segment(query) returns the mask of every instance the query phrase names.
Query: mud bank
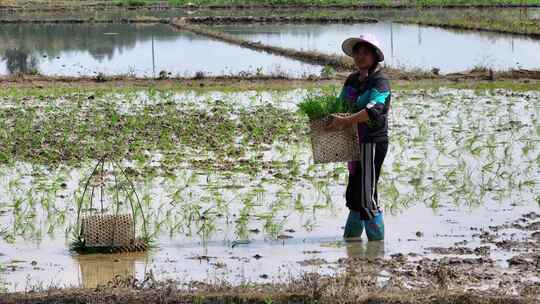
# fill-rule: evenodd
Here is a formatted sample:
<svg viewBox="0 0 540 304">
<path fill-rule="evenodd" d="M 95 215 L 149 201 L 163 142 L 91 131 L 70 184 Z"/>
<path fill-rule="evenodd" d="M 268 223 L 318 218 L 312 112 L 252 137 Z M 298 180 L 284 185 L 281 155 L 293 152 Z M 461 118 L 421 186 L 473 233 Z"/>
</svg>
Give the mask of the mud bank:
<svg viewBox="0 0 540 304">
<path fill-rule="evenodd" d="M 316 16 L 237 16 L 205 16 L 203 17 L 191 17 L 185 18 L 185 21 L 189 23 L 200 24 L 209 24 L 232 23 L 310 23 L 377 23 L 378 19 L 348 16 L 340 17 Z"/>
<path fill-rule="evenodd" d="M 65 289 L 34 293 L 7 294 L 1 302 L 6 304 L 17 303 L 91 303 L 99 300 L 99 303 L 167 303 L 171 302 L 180 303 L 203 303 L 207 304 L 230 303 L 319 303 L 319 299 L 311 294 L 279 292 L 268 293 L 257 291 L 258 287 L 253 287 L 253 290 L 246 289 L 223 292 L 212 291 L 195 293 L 185 292 L 174 290 L 174 287 L 161 287 L 141 290 L 126 288 L 105 288 L 100 290 L 82 289 Z M 534 299 L 474 293 L 470 292 L 439 292 L 435 291 L 423 292 L 389 292 L 385 290 L 370 292 L 369 294 L 353 295 L 348 299 L 325 299 L 323 303 L 346 303 L 370 303 L 388 304 L 392 303 L 409 304 L 437 303 L 444 304 L 449 303 L 486 304 L 525 304 L 534 303 Z"/>
<path fill-rule="evenodd" d="M 378 23 L 377 19 L 371 18 L 348 16 L 335 17 L 325 16 L 201 16 L 197 17 L 182 17 L 184 22 L 196 24 L 213 24 L 236 23 Z M 170 19 L 150 16 L 139 16 L 131 18 L 127 18 L 95 19 L 94 17 L 84 18 L 71 18 L 67 16 L 64 18 L 56 18 L 52 19 L 38 17 L 36 18 L 25 16 L 21 16 L 13 19 L 0 19 L 0 23 L 10 24 L 11 23 L 80 23 L 168 23 Z"/>
<path fill-rule="evenodd" d="M 363 9 L 415 9 L 444 8 L 448 9 L 487 8 L 533 8 L 540 7 L 540 4 L 513 3 L 503 4 L 492 4 L 488 3 L 482 4 L 437 4 L 439 5 L 425 3 L 417 4 L 390 3 L 386 4 L 367 3 L 341 4 L 275 4 L 247 3 L 225 4 L 212 4 L 204 5 L 186 4 L 172 5 L 166 2 L 157 3 L 151 3 L 144 5 L 129 6 L 116 4 L 112 1 L 80 1 L 76 2 L 70 1 L 45 3 L 36 1 L 32 3 L 25 3 L 21 4 L 20 1 L 13 1 L 9 4 L 4 3 L 0 5 L 0 10 L 13 11 L 59 11 L 80 9 L 107 10 L 122 8 L 133 11 L 163 10 L 174 9 L 187 9 L 191 10 L 204 9 L 219 9 L 242 10 L 265 9 L 331 9 L 340 10 Z"/>
<path fill-rule="evenodd" d="M 159 79 L 139 78 L 124 76 L 114 76 L 102 78 L 90 77 L 75 77 L 57 76 L 23 75 L 0 77 L 0 87 L 7 88 L 22 88 L 85 87 L 90 88 L 123 87 L 127 86 L 144 87 L 178 88 L 221 89 L 288 89 L 302 87 L 309 87 L 332 84 L 340 86 L 348 74 L 344 72 L 329 77 L 290 78 L 282 76 L 230 76 L 172 77 Z M 395 88 L 405 88 L 405 89 L 442 86 L 464 88 L 506 88 L 532 90 L 538 89 L 540 77 L 540 71 L 518 71 L 499 73 L 494 73 L 495 77 L 491 77 L 489 72 L 477 72 L 453 74 L 447 76 L 421 75 L 384 69 L 394 83 Z"/>
</svg>

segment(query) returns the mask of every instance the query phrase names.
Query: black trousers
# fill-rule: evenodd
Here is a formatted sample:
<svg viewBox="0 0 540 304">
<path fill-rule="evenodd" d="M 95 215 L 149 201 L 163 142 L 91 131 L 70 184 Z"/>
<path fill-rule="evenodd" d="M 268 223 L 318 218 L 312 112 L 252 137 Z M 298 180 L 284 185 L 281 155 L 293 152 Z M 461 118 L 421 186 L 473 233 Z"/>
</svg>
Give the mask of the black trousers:
<svg viewBox="0 0 540 304">
<path fill-rule="evenodd" d="M 377 185 L 382 167 L 388 148 L 388 142 L 382 142 L 378 143 L 360 143 L 361 160 L 357 161 L 349 162 L 349 178 L 346 193 L 346 204 L 349 209 L 359 212 L 362 220 L 371 220 L 380 210 L 378 200 Z"/>
</svg>

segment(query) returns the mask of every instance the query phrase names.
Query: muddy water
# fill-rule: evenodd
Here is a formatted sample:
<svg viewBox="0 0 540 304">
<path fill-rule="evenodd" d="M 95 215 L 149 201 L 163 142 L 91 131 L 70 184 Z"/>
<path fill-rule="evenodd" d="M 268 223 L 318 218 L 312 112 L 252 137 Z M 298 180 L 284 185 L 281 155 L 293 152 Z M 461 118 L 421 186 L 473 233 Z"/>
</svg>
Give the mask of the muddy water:
<svg viewBox="0 0 540 304">
<path fill-rule="evenodd" d="M 81 168 L 66 167 L 54 170 L 26 163 L 2 166 L 0 214 L 2 237 L 0 241 L 0 260 L 4 266 L 0 279 L 9 290 L 23 290 L 29 286 L 70 285 L 91 286 L 111 280 L 114 276 L 127 274 L 139 277 L 151 270 L 157 278 L 192 279 L 226 279 L 233 282 L 278 280 L 309 270 L 332 272 L 333 262 L 342 257 L 387 257 L 396 253 L 417 253 L 421 257 L 437 257 L 426 248 L 437 246 L 450 247 L 465 240 L 468 248 L 484 246 L 475 234 L 494 226 L 512 222 L 525 213 L 538 210 L 538 129 L 538 93 L 515 94 L 505 91 L 477 94 L 471 91 L 441 90 L 437 92 L 395 92 L 396 104 L 391 118 L 392 136 L 389 155 L 384 165 L 380 191 L 386 218 L 386 238 L 384 242 L 344 243 L 341 236 L 347 213 L 343 196 L 347 172 L 342 164 L 313 166 L 307 142 L 296 144 L 276 143 L 262 158 L 289 164 L 279 172 L 213 172 L 188 168 L 175 170 L 171 176 L 137 180 L 136 185 L 142 197 L 147 197 L 145 211 L 158 238 L 157 248 L 147 254 L 93 255 L 76 255 L 68 252 L 69 228 L 74 219 L 74 194 L 83 175 L 88 173 L 93 164 L 86 164 Z M 100 97 L 135 112 L 139 105 L 164 102 L 187 108 L 188 101 L 202 107 L 219 99 L 239 104 L 263 103 L 292 109 L 291 100 L 303 93 L 296 91 L 285 93 L 212 93 L 208 95 L 149 95 L 142 91 L 136 98 L 121 96 Z M 503 270 L 514 252 L 491 246 L 490 256 Z M 528 239 L 530 232 L 512 231 L 514 239 Z M 325 259 L 321 265 L 313 266 L 305 261 L 314 258 Z M 160 155 L 156 152 L 149 166 L 159 166 Z M 278 175 L 292 175 L 292 165 L 298 172 L 291 181 Z M 142 172 L 145 164 L 125 163 Z M 205 220 L 191 215 L 205 213 Z M 473 111 L 480 106 L 484 111 Z"/>
<path fill-rule="evenodd" d="M 368 32 L 375 34 L 381 41 L 386 57 L 385 64 L 393 67 L 428 70 L 438 68 L 444 73 L 464 71 L 479 66 L 502 70 L 513 68 L 522 68 L 531 69 L 540 68 L 540 62 L 537 56 L 540 51 L 540 40 L 499 34 L 464 31 L 456 31 L 424 26 L 399 24 L 388 22 L 381 22 L 374 24 L 329 24 L 321 25 L 311 24 L 299 25 L 295 24 L 267 25 L 230 25 L 216 26 L 216 28 L 231 34 L 237 35 L 250 40 L 293 49 L 314 50 L 329 54 L 341 54 L 341 43 L 344 39 Z"/>
<path fill-rule="evenodd" d="M 46 75 L 85 76 L 94 76 L 100 73 L 107 75 L 158 76 L 161 71 L 165 71 L 169 76 L 193 76 L 199 72 L 209 75 L 252 74 L 276 75 L 284 74 L 294 77 L 320 73 L 321 67 L 302 63 L 283 57 L 260 53 L 182 32 L 176 32 L 166 25 L 131 25 L 119 24 L 111 25 L 49 24 L 43 25 L 21 24 L 9 24 L 0 26 L 0 74 L 11 74 L 19 72 L 38 73 Z"/>
</svg>

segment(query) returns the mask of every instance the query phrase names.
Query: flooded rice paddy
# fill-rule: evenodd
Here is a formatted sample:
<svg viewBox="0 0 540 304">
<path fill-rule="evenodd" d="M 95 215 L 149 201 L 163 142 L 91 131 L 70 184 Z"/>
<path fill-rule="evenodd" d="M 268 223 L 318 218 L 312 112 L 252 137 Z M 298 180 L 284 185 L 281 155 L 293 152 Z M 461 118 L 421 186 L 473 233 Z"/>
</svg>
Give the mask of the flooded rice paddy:
<svg viewBox="0 0 540 304">
<path fill-rule="evenodd" d="M 0 29 L 0 74 L 6 75 L 18 73 L 69 76 L 123 75 L 127 76 L 150 77 L 239 75 L 246 76 L 273 75 L 295 77 L 304 77 L 321 74 L 323 66 L 305 63 L 289 58 L 255 51 L 186 32 L 176 31 L 166 24 L 131 25 L 127 24 L 4 24 Z M 372 32 L 379 37 L 386 55 L 385 65 L 397 68 L 429 71 L 436 67 L 442 73 L 459 72 L 476 68 L 490 68 L 496 70 L 519 69 L 539 69 L 540 65 L 537 55 L 540 51 L 540 40 L 530 38 L 492 33 L 448 30 L 432 27 L 409 25 L 384 21 L 376 23 L 354 24 L 259 24 L 213 25 L 213 29 L 235 35 L 248 40 L 279 47 L 341 55 L 340 44 L 344 39 L 362 32 Z"/>
<path fill-rule="evenodd" d="M 385 64 L 395 68 L 430 70 L 437 67 L 443 73 L 461 72 L 478 67 L 490 68 L 496 70 L 505 70 L 519 68 L 536 69 L 540 68 L 540 62 L 537 55 L 540 51 L 540 40 L 524 37 L 481 32 L 449 30 L 433 27 L 385 22 L 359 24 L 280 24 L 228 25 L 214 26 L 220 30 L 253 41 L 259 41 L 266 44 L 288 48 L 322 52 L 328 54 L 342 54 L 340 43 L 347 38 L 356 36 L 366 31 L 375 34 L 383 45 L 386 57 Z"/>
<path fill-rule="evenodd" d="M 80 93 L 55 96 L 42 95 L 2 97 L 0 113 L 0 155 L 3 164 L 0 168 L 0 262 L 5 265 L 0 273 L 0 282 L 7 290 L 24 290 L 36 285 L 49 286 L 73 285 L 91 287 L 108 282 L 116 275 L 130 274 L 140 279 L 149 270 L 158 278 L 172 278 L 182 281 L 224 279 L 232 282 L 273 281 L 314 270 L 323 273 L 336 272 L 339 259 L 345 257 L 391 257 L 401 254 L 414 259 L 461 256 L 492 258 L 495 267 L 510 273 L 517 271 L 512 261 L 517 255 L 538 252 L 537 223 L 540 199 L 539 176 L 539 92 L 515 93 L 507 90 L 481 91 L 446 89 L 397 92 L 391 117 L 391 141 L 380 184 L 380 198 L 385 210 L 386 237 L 384 242 L 344 242 L 341 236 L 347 213 L 344 196 L 347 171 L 343 164 L 313 165 L 305 119 L 296 113 L 296 104 L 308 91 L 302 89 L 284 92 L 196 93 L 175 93 L 152 90 L 105 94 Z M 120 162 L 132 180 L 141 199 L 149 230 L 155 241 L 155 248 L 148 253 L 108 255 L 79 255 L 69 251 L 76 214 L 75 202 L 80 197 L 84 179 L 92 170 L 97 158 L 106 154 Z M 112 168 L 105 165 L 103 179 L 109 185 L 113 183 Z M 524 280 L 535 280 L 535 270 L 530 269 L 521 274 Z M 115 193 L 109 187 L 104 196 L 105 205 L 111 202 Z M 92 212 L 86 200 L 86 212 Z"/>
</svg>

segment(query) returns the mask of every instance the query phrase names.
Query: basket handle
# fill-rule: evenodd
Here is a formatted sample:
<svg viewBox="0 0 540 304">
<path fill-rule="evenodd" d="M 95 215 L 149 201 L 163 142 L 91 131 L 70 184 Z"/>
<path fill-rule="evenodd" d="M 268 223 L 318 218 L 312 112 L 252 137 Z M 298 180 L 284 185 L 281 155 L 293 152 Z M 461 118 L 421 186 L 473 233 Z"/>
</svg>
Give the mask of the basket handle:
<svg viewBox="0 0 540 304">
<path fill-rule="evenodd" d="M 146 238 L 147 234 L 147 224 L 142 205 L 136 190 L 135 189 L 134 185 L 125 172 L 121 166 L 113 159 L 112 161 L 122 173 L 128 182 L 132 190 L 135 195 L 137 202 L 138 205 L 140 209 L 143 222 L 143 233 Z M 131 206 L 134 220 L 135 222 L 135 210 L 132 203 L 131 204 L 131 200 L 128 195 L 128 198 L 130 201 Z"/>
<path fill-rule="evenodd" d="M 77 209 L 76 230 L 79 231 L 80 227 L 80 216 L 82 209 L 82 204 L 89 185 L 92 177 L 96 173 L 98 168 L 100 164 L 104 162 L 104 157 L 100 158 L 95 166 L 92 171 L 90 175 L 86 181 L 82 195 L 77 205 Z"/>
</svg>

